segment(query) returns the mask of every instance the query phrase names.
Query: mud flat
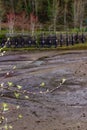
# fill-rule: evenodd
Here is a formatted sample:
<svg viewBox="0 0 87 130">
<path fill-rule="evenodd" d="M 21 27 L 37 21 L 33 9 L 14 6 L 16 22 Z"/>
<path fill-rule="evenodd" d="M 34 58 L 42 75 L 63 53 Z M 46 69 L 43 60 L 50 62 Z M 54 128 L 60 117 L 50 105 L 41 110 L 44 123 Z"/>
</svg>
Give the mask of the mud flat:
<svg viewBox="0 0 87 130">
<path fill-rule="evenodd" d="M 8 82 L 12 82 L 13 84 L 22 86 L 22 91 L 27 90 L 29 98 L 30 99 L 25 99 L 23 95 L 22 95 L 17 99 L 13 96 L 12 92 L 5 90 L 3 90 L 3 95 L 4 96 L 0 96 L 0 105 L 2 102 L 6 102 L 10 105 L 10 110 L 7 112 L 5 116 L 7 116 L 8 120 L 8 124 L 12 125 L 13 126 L 13 130 L 87 130 L 87 51 L 65 51 L 61 52 L 55 51 L 51 51 L 47 52 L 43 51 L 44 52 L 18 53 L 7 53 L 4 56 L 0 57 L 0 84 L 4 83 L 4 87 L 5 85 L 6 87 Z M 51 91 L 60 85 L 62 78 L 66 79 L 65 83 L 60 87 L 54 91 L 52 93 Z M 19 120 L 17 118 L 19 114 L 22 114 L 23 118 Z M 20 104 L 20 109 L 16 110 L 15 107 Z M 41 83 L 44 83 L 44 86 L 41 86 Z M 15 90 L 15 86 L 13 86 L 14 91 Z M 0 93 L 1 95 L 2 91 L 0 89 Z M 15 69 L 13 69 L 14 67 L 15 65 Z M 9 75 L 6 74 L 9 73 Z M 3 125 L 2 123 L 1 126 Z"/>
</svg>

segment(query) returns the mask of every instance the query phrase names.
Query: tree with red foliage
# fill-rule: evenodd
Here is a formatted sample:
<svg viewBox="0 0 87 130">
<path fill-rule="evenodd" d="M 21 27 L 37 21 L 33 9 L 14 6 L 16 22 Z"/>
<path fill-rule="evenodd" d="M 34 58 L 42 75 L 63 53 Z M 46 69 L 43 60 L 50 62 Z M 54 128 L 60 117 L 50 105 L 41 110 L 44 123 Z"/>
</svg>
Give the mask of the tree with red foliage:
<svg viewBox="0 0 87 130">
<path fill-rule="evenodd" d="M 36 16 L 32 13 L 30 15 L 30 29 L 33 36 L 34 33 L 36 24 L 38 21 L 38 17 Z"/>
<path fill-rule="evenodd" d="M 7 13 L 7 18 L 9 30 L 10 35 L 11 34 L 13 34 L 14 30 L 15 17 L 15 14 L 11 12 L 8 14 Z"/>
</svg>

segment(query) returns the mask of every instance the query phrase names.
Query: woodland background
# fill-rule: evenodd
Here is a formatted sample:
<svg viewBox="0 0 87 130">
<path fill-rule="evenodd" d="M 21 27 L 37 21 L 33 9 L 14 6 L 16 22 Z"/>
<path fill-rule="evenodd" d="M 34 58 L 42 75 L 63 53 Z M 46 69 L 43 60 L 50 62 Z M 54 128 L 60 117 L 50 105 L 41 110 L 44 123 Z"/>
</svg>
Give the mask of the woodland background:
<svg viewBox="0 0 87 130">
<path fill-rule="evenodd" d="M 82 29 L 86 28 L 87 24 L 87 0 L 0 0 L 0 30 L 3 29 L 9 28 L 11 31 L 15 29 L 16 30 L 40 30 L 38 29 L 47 30 L 52 30 L 56 31 L 65 30 L 65 31 L 69 29 Z"/>
</svg>

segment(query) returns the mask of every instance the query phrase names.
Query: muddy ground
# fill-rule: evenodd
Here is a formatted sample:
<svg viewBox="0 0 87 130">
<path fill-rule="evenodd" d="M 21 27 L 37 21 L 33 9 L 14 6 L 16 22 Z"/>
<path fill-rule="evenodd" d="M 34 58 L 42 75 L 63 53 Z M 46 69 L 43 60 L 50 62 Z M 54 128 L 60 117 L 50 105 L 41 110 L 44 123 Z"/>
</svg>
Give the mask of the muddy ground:
<svg viewBox="0 0 87 130">
<path fill-rule="evenodd" d="M 0 87 L 0 103 L 1 105 L 4 101 L 5 102 L 9 104 L 9 109 L 7 112 L 3 113 L 4 115 L 7 119 L 7 124 L 13 126 L 12 130 L 87 130 L 87 51 L 68 51 L 62 52 L 54 51 L 44 52 L 46 51 L 42 52 L 27 52 L 23 54 L 24 53 L 12 52 L 6 53 L 5 55 L 0 57 L 0 84 L 4 84 L 4 88 L 3 91 Z M 17 98 L 16 99 L 13 92 L 16 91 L 17 85 L 18 85 L 22 86 L 21 91 L 21 95 Z M 8 86 L 8 82 L 11 82 L 15 85 L 11 86 L 12 90 L 8 90 L 6 89 Z M 0 125 L 0 129 L 4 130 L 2 128 L 6 122 L 2 121 Z M 66 79 L 65 83 L 61 85 L 60 85 L 62 78 Z M 21 115 L 23 116 L 19 119 L 18 115 L 22 114 Z M 20 108 L 16 110 L 16 108 L 19 104 Z M 57 90 L 53 91 L 52 90 L 56 88 L 58 89 L 56 89 Z M 26 97 L 27 94 L 29 98 Z"/>
</svg>

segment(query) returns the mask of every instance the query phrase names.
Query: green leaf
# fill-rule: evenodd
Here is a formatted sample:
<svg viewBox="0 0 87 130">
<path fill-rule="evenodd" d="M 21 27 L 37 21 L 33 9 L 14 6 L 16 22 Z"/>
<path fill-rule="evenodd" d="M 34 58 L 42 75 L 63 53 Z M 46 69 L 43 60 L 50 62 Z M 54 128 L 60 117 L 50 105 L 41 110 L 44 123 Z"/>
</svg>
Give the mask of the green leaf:
<svg viewBox="0 0 87 130">
<path fill-rule="evenodd" d="M 4 112 L 9 110 L 8 104 L 7 103 L 3 103 L 2 105 L 3 109 Z"/>
<path fill-rule="evenodd" d="M 4 119 L 6 118 L 3 116 L 1 116 L 0 120 L 0 124 L 2 124 Z"/>
<path fill-rule="evenodd" d="M 11 82 L 8 82 L 8 86 L 11 87 L 15 85 Z"/>
<path fill-rule="evenodd" d="M 44 87 L 45 85 L 45 83 L 43 81 L 40 85 L 40 87 Z"/>
<path fill-rule="evenodd" d="M 29 99 L 29 95 L 28 97 L 26 94 L 25 99 Z"/>
<path fill-rule="evenodd" d="M 11 125 L 9 125 L 9 129 L 12 129 L 14 127 Z"/>
<path fill-rule="evenodd" d="M 3 120 L 6 118 L 3 116 L 0 118 Z"/>
<path fill-rule="evenodd" d="M 20 89 L 23 87 L 19 85 L 18 86 L 17 84 L 17 88 Z"/>
<path fill-rule="evenodd" d="M 62 85 L 66 80 L 64 77 L 62 80 Z"/>
<path fill-rule="evenodd" d="M 2 48 L 0 48 L 0 52 L 2 52 Z"/>
<path fill-rule="evenodd" d="M 14 66 L 13 69 L 16 69 L 16 66 Z"/>
<path fill-rule="evenodd" d="M 14 94 L 16 98 L 19 98 L 20 94 L 20 93 L 15 92 Z"/>
<path fill-rule="evenodd" d="M 5 130 L 8 130 L 8 126 L 7 123 L 4 127 Z"/>
<path fill-rule="evenodd" d="M 0 120 L 0 125 L 2 122 L 2 120 Z"/>
<path fill-rule="evenodd" d="M 23 117 L 20 113 L 18 116 L 19 119 L 23 118 Z"/>
</svg>

